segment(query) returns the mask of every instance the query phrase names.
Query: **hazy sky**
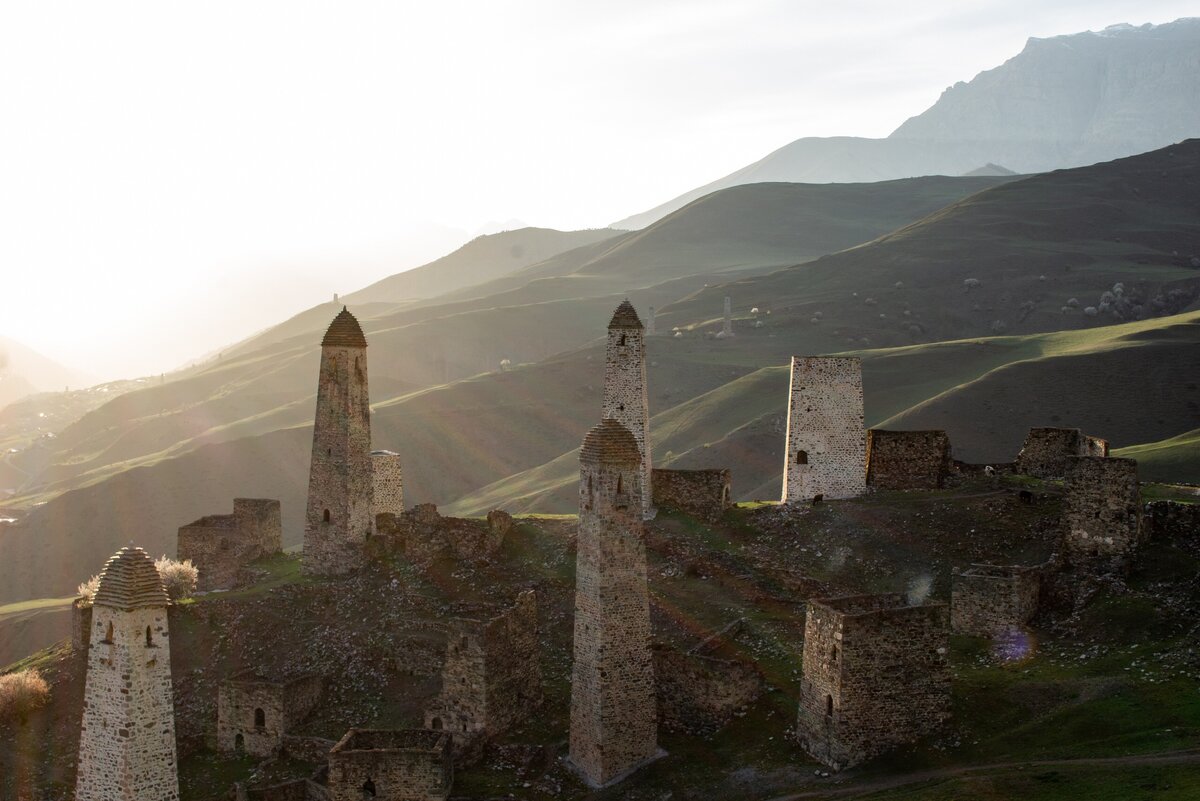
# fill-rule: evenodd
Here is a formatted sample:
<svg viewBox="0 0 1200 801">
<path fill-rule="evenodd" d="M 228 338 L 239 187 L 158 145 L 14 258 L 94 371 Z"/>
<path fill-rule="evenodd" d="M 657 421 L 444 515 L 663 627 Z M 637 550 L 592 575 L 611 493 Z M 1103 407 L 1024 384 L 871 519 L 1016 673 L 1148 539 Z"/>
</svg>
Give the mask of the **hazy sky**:
<svg viewBox="0 0 1200 801">
<path fill-rule="evenodd" d="M 167 370 L 310 305 L 441 254 L 493 221 L 514 219 L 556 228 L 599 227 L 728 173 L 803 135 L 883 136 L 933 103 L 944 88 L 1019 53 L 1027 38 L 1098 29 L 1114 23 L 1165 22 L 1197 11 L 1195 1 L 1018 0 L 809 3 L 796 0 L 656 0 L 461 2 L 162 2 L 6 0 L 0 14 L 0 332 L 61 361 L 105 378 Z"/>
</svg>

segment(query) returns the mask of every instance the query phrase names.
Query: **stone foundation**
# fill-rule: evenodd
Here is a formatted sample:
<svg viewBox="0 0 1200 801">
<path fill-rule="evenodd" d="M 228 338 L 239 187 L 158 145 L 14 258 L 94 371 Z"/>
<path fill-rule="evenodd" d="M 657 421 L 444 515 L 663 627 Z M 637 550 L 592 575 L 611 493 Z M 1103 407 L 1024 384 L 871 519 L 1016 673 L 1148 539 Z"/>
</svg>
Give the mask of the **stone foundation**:
<svg viewBox="0 0 1200 801">
<path fill-rule="evenodd" d="M 657 469 L 652 469 L 653 506 L 682 512 L 703 520 L 717 521 L 732 504 L 731 489 L 731 471 L 726 469 L 684 470 Z"/>
<path fill-rule="evenodd" d="M 943 487 L 951 469 L 951 445 L 946 431 L 891 431 L 872 429 L 867 432 L 867 486 L 882 490 L 912 490 L 935 489 Z"/>
</svg>

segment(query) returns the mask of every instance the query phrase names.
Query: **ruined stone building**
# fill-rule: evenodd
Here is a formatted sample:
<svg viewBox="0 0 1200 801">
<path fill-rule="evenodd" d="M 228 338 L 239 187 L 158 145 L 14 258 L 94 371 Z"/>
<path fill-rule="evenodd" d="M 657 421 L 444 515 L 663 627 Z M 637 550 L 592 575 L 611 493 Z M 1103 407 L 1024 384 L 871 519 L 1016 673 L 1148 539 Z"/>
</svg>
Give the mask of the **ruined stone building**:
<svg viewBox="0 0 1200 801">
<path fill-rule="evenodd" d="M 725 338 L 733 335 L 732 324 L 731 297 L 725 295 L 723 305 L 723 321 L 721 333 Z"/>
<path fill-rule="evenodd" d="M 616 420 L 606 419 L 588 433 L 581 448 L 580 502 L 574 626 L 569 758 L 572 765 L 591 787 L 613 784 L 660 754 L 657 742 L 656 696 L 651 649 L 645 546 L 641 516 L 643 490 L 638 443 L 628 429 Z"/>
<path fill-rule="evenodd" d="M 1071 457 L 1066 466 L 1063 515 L 1064 552 L 1068 561 L 1076 565 L 1094 562 L 1124 563 L 1143 540 L 1140 488 L 1137 472 L 1137 463 L 1133 458 Z"/>
<path fill-rule="evenodd" d="M 239 570 L 254 560 L 282 550 L 281 504 L 278 500 L 235 498 L 233 502 L 233 514 L 206 516 L 179 528 L 177 538 L 177 558 L 190 560 L 199 571 L 197 589 L 203 591 L 235 587 Z"/>
<path fill-rule="evenodd" d="M 302 561 L 304 572 L 311 574 L 341 574 L 357 568 L 363 563 L 363 544 L 373 529 L 373 483 L 366 347 L 366 339 L 355 317 L 344 307 L 330 325 L 323 339 L 316 403 Z"/>
<path fill-rule="evenodd" d="M 737 640 L 745 632 L 745 620 L 738 620 L 721 631 L 701 641 L 685 652 L 659 644 L 654 647 L 654 656 L 659 722 L 665 728 L 698 736 L 708 736 L 725 726 L 738 714 L 751 706 L 764 691 L 766 683 L 762 672 L 749 654 L 736 648 Z"/>
<path fill-rule="evenodd" d="M 952 576 L 951 626 L 953 633 L 992 637 L 1003 637 L 1022 631 L 1037 612 L 1041 587 L 1041 572 L 1038 567 L 976 564 Z"/>
<path fill-rule="evenodd" d="M 441 516 L 435 504 L 416 504 L 410 509 L 398 515 L 384 513 L 375 519 L 377 535 L 368 543 L 368 549 L 372 554 L 381 555 L 387 553 L 404 555 L 409 561 L 419 565 L 426 565 L 449 551 L 458 559 L 475 562 L 487 560 L 499 550 L 515 523 L 511 515 L 501 510 L 490 511 L 485 520 Z"/>
<path fill-rule="evenodd" d="M 797 732 L 800 745 L 814 758 L 836 770 L 850 767 L 940 728 L 950 715 L 949 611 L 944 603 L 911 605 L 899 594 L 886 594 L 810 600 L 807 609 Z"/>
<path fill-rule="evenodd" d="M 674 470 L 654 468 L 652 472 L 652 490 L 654 507 L 681 511 L 694 517 L 710 521 L 718 520 L 732 504 L 731 489 L 731 473 L 730 469 Z"/>
<path fill-rule="evenodd" d="M 952 465 L 950 441 L 945 431 L 892 431 L 872 429 L 867 432 L 867 466 L 866 483 L 870 488 L 882 490 L 918 490 L 942 488 L 950 474 Z"/>
<path fill-rule="evenodd" d="M 645 342 L 643 327 L 632 304 L 627 299 L 618 306 L 609 324 L 607 337 L 602 419 L 616 420 L 631 432 L 637 444 L 640 457 L 641 486 L 648 489 L 651 485 L 651 457 L 649 437 Z M 641 500 L 643 517 L 647 520 L 653 516 L 651 493 L 647 490 Z"/>
<path fill-rule="evenodd" d="M 321 700 L 324 683 L 320 676 L 306 676 L 283 682 L 275 682 L 252 673 L 244 673 L 221 683 L 218 692 L 217 746 L 219 751 L 227 753 L 244 753 L 263 758 L 277 755 L 283 743 L 283 736 L 306 719 Z"/>
<path fill-rule="evenodd" d="M 327 787 L 331 801 L 361 801 L 365 798 L 374 798 L 380 801 L 444 801 L 449 797 L 453 780 L 451 737 L 448 732 L 422 729 L 388 730 L 352 729 L 329 751 Z"/>
<path fill-rule="evenodd" d="M 155 565 L 141 548 L 124 547 L 108 560 L 102 571 L 93 606 L 77 767 L 76 798 L 80 801 L 177 801 L 179 794 L 167 609 L 169 601 Z"/>
<path fill-rule="evenodd" d="M 787 504 L 808 501 L 819 495 L 827 499 L 841 499 L 855 497 L 865 492 L 866 470 L 866 436 L 864 420 L 861 360 L 855 357 L 792 357 L 782 501 Z"/>
<path fill-rule="evenodd" d="M 1030 429 L 1014 464 L 1015 472 L 1045 479 L 1063 479 L 1070 457 L 1087 456 L 1107 457 L 1109 449 L 1106 440 L 1084 434 L 1079 429 L 1069 428 L 1038 427 Z"/>
<path fill-rule="evenodd" d="M 372 467 L 373 487 L 373 505 L 370 518 L 373 523 L 380 514 L 400 515 L 405 511 L 402 472 L 399 454 L 388 450 L 375 450 L 370 453 Z"/>
<path fill-rule="evenodd" d="M 531 589 L 519 594 L 513 606 L 489 619 L 452 619 L 448 630 L 446 656 L 442 671 L 442 689 L 425 714 L 425 728 L 451 731 L 456 754 L 465 753 L 523 720 L 542 703 L 542 691 L 536 595 Z"/>
</svg>

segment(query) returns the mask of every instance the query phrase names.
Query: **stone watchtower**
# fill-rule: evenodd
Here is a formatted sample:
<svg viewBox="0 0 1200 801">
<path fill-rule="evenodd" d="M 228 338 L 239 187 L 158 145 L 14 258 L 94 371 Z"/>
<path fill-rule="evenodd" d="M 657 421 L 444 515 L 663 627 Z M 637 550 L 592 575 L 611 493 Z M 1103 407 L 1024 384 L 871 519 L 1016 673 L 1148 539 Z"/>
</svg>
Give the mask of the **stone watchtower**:
<svg viewBox="0 0 1200 801">
<path fill-rule="evenodd" d="M 632 434 L 638 446 L 642 489 L 641 509 L 644 519 L 651 519 L 654 513 L 651 494 L 651 458 L 649 440 L 645 342 L 643 326 L 632 304 L 626 299 L 617 308 L 608 326 L 602 419 L 618 421 Z"/>
<path fill-rule="evenodd" d="M 615 783 L 658 755 L 656 697 L 651 648 L 645 548 L 641 515 L 643 486 L 640 474 L 638 444 L 625 425 L 607 418 L 587 434 L 581 449 L 580 502 L 570 732 L 570 763 L 592 788 Z"/>
<path fill-rule="evenodd" d="M 78 801 L 177 801 L 179 796 L 167 611 L 169 602 L 155 565 L 142 549 L 126 547 L 117 552 L 104 566 L 93 606 L 75 796 Z"/>
<path fill-rule="evenodd" d="M 794 503 L 809 500 L 820 494 L 827 499 L 851 498 L 864 493 L 866 484 L 866 435 L 864 421 L 861 360 L 854 357 L 792 357 L 782 503 Z"/>
<path fill-rule="evenodd" d="M 373 483 L 366 348 L 367 342 L 356 318 L 344 307 L 329 326 L 323 340 L 316 404 L 303 550 L 303 570 L 310 574 L 342 574 L 360 566 L 363 558 L 362 546 L 372 528 Z"/>
</svg>

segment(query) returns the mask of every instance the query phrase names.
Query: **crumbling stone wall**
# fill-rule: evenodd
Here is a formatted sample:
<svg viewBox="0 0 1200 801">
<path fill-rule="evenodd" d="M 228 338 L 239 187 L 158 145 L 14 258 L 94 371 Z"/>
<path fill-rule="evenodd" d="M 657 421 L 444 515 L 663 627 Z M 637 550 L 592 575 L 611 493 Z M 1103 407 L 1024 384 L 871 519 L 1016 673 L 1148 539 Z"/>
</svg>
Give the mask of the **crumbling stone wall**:
<svg viewBox="0 0 1200 801">
<path fill-rule="evenodd" d="M 954 574 L 952 581 L 951 628 L 956 633 L 991 637 L 1002 636 L 1022 630 L 1037 611 L 1041 585 L 1041 573 L 1038 567 L 977 564 Z"/>
<path fill-rule="evenodd" d="M 718 520 L 732 504 L 731 489 L 731 473 L 730 469 L 674 470 L 657 468 L 652 470 L 653 506 L 681 511 L 694 517 L 710 521 Z"/>
<path fill-rule="evenodd" d="M 1145 506 L 1145 522 L 1148 537 L 1156 539 L 1170 539 L 1183 538 L 1195 540 L 1200 538 L 1200 503 L 1184 503 L 1173 501 L 1152 501 Z"/>
<path fill-rule="evenodd" d="M 608 418 L 589 432 L 581 448 L 579 535 L 577 549 L 569 751 L 570 764 L 592 788 L 614 783 L 658 755 L 655 681 L 650 640 L 650 621 L 642 515 L 642 474 L 637 442 L 625 426 Z"/>
<path fill-rule="evenodd" d="M 168 619 L 168 600 L 152 560 L 139 548 L 123 548 L 105 564 L 93 607 L 77 765 L 76 798 L 80 801 L 175 801 L 179 798 Z"/>
<path fill-rule="evenodd" d="M 876 489 L 891 490 L 937 489 L 943 487 L 951 471 L 951 448 L 949 438 L 945 431 L 892 431 L 873 429 L 867 432 L 867 485 Z"/>
<path fill-rule="evenodd" d="M 329 751 L 336 745 L 336 741 L 318 737 L 290 735 L 285 733 L 281 739 L 281 752 L 287 756 L 298 760 L 313 763 L 326 763 Z"/>
<path fill-rule="evenodd" d="M 866 435 L 864 423 L 861 361 L 855 357 L 793 357 L 790 382 L 783 493 L 783 503 L 805 502 L 820 494 L 827 499 L 855 498 L 866 490 Z"/>
<path fill-rule="evenodd" d="M 731 642 L 743 625 L 742 620 L 684 652 L 662 645 L 655 646 L 654 659 L 659 721 L 666 729 L 702 736 L 710 735 L 728 724 L 733 717 L 747 708 L 760 696 L 766 686 L 764 678 L 754 661 L 729 654 Z"/>
<path fill-rule="evenodd" d="M 948 658 L 949 611 L 945 604 L 909 605 L 901 594 L 810 600 L 807 608 L 801 691 L 797 730 L 800 744 L 812 757 L 835 769 L 848 768 L 939 728 L 948 720 L 950 712 L 950 674 Z"/>
<path fill-rule="evenodd" d="M 1137 474 L 1137 463 L 1134 459 L 1098 457 L 1072 457 L 1067 462 L 1063 511 L 1064 551 L 1069 561 L 1075 564 L 1113 559 L 1122 562 L 1142 543 L 1140 487 Z"/>
<path fill-rule="evenodd" d="M 1015 461 L 1015 472 L 1045 479 L 1063 478 L 1070 458 L 1080 456 L 1108 457 L 1108 443 L 1102 439 L 1083 434 L 1078 428 L 1035 427 L 1031 428 Z"/>
<path fill-rule="evenodd" d="M 602 419 L 616 420 L 626 427 L 637 443 L 640 457 L 641 487 L 651 488 L 651 454 L 649 444 L 648 403 L 644 328 L 632 304 L 627 299 L 618 306 L 610 322 L 607 333 L 602 411 Z M 642 498 L 643 518 L 653 517 L 651 492 L 645 491 Z"/>
<path fill-rule="evenodd" d="M 449 626 L 440 694 L 425 712 L 425 728 L 452 731 L 454 751 L 460 755 L 472 751 L 483 742 L 505 731 L 526 717 L 542 703 L 536 595 L 529 589 L 518 596 L 513 606 L 488 620 L 456 619 Z"/>
<path fill-rule="evenodd" d="M 85 653 L 90 645 L 90 631 L 92 620 L 92 606 L 90 602 L 85 602 L 84 598 L 80 597 L 73 600 L 71 619 L 72 632 L 71 641 L 73 650 L 80 653 Z"/>
<path fill-rule="evenodd" d="M 329 801 L 330 797 L 326 788 L 314 781 L 306 778 L 281 783 L 265 787 L 251 788 L 246 789 L 239 794 L 236 788 L 233 797 L 233 801 Z"/>
<path fill-rule="evenodd" d="M 364 562 L 363 545 L 373 529 L 373 482 L 366 342 L 358 321 L 344 308 L 332 322 L 323 340 L 315 411 L 302 562 L 304 573 L 319 575 L 338 575 L 357 569 Z"/>
<path fill-rule="evenodd" d="M 322 678 L 315 676 L 302 677 L 286 682 L 274 682 L 253 674 L 244 674 L 223 682 L 218 689 L 217 750 L 228 753 L 244 752 L 253 756 L 266 757 L 276 755 L 282 746 L 283 736 L 307 717 L 320 701 L 323 688 Z"/>
<path fill-rule="evenodd" d="M 515 524 L 511 515 L 500 510 L 489 512 L 486 520 L 446 517 L 441 516 L 434 504 L 419 504 L 399 515 L 383 513 L 376 520 L 377 535 L 368 543 L 368 551 L 373 554 L 392 553 L 402 554 L 416 564 L 427 564 L 449 549 L 458 560 L 481 561 L 491 558 L 499 549 Z"/>
<path fill-rule="evenodd" d="M 403 477 L 399 454 L 386 450 L 376 450 L 371 452 L 373 484 L 373 506 L 370 520 L 375 521 L 380 514 L 387 513 L 398 515 L 404 513 Z"/>
<path fill-rule="evenodd" d="M 227 515 L 209 515 L 179 528 L 177 538 L 177 555 L 180 560 L 190 559 L 199 571 L 197 589 L 205 591 L 236 586 L 239 570 L 247 564 L 263 556 L 282 550 L 281 506 L 279 500 L 235 498 L 233 514 Z"/>
<path fill-rule="evenodd" d="M 453 779 L 450 733 L 420 729 L 387 730 L 352 729 L 334 746 L 329 755 L 328 790 L 332 801 L 358 801 L 371 796 L 389 801 L 444 801 L 449 797 Z"/>
</svg>

